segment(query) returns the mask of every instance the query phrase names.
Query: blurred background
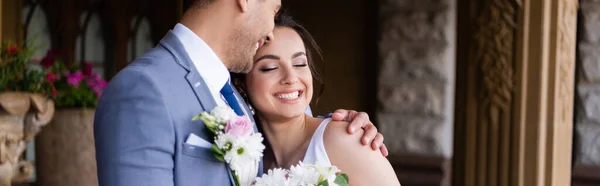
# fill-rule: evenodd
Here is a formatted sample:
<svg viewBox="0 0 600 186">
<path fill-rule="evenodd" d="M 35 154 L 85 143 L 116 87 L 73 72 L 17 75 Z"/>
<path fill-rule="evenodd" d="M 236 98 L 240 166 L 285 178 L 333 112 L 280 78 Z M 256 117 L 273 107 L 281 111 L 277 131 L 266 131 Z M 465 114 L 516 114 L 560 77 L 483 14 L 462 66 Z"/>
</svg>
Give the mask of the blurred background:
<svg viewBox="0 0 600 186">
<path fill-rule="evenodd" d="M 312 105 L 314 113 L 321 116 L 340 108 L 367 112 L 385 138 L 390 154 L 389 158 L 403 186 L 466 185 L 600 185 L 600 1 L 594 0 L 299 0 L 282 0 L 283 8 L 310 31 L 322 49 L 324 60 L 317 62 L 324 80 L 324 86 L 316 84 L 317 89 L 325 88 L 317 103 Z M 1 0 L 1 4 L 2 73 L 9 80 L 13 71 L 8 61 L 21 61 L 36 72 L 14 77 L 22 83 L 0 85 L 4 92 L 0 99 L 0 133 L 15 134 L 14 139 L 2 138 L 0 179 L 20 185 L 96 185 L 92 125 L 95 102 L 106 82 L 131 61 L 155 46 L 169 29 L 173 28 L 187 5 L 186 0 Z M 51 120 L 34 122 L 26 120 L 33 114 L 53 116 Z M 12 106 L 25 103 L 31 108 L 21 112 Z M 27 148 L 15 145 L 13 141 L 28 143 Z M 46 97 L 54 101 L 54 105 L 47 105 Z M 41 78 L 39 82 L 22 77 Z M 26 135 L 36 135 L 35 139 L 26 139 Z M 78 88 L 69 87 L 75 84 L 82 85 Z M 42 95 L 36 97 L 22 92 Z"/>
</svg>

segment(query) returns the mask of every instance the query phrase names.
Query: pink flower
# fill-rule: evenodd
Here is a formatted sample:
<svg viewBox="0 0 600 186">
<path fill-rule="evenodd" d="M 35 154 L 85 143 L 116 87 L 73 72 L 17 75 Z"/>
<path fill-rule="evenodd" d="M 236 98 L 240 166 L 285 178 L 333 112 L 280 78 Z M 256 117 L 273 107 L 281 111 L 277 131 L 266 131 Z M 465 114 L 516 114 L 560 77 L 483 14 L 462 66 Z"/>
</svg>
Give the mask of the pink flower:
<svg viewBox="0 0 600 186">
<path fill-rule="evenodd" d="M 54 50 L 51 49 L 50 51 L 49 49 L 45 57 L 41 60 L 40 64 L 45 68 L 49 68 L 53 66 L 55 62 L 55 58 L 58 57 L 59 53 L 58 51 Z"/>
<path fill-rule="evenodd" d="M 253 123 L 242 116 L 234 116 L 228 121 L 226 126 L 225 129 L 225 133 L 230 134 L 230 135 L 239 137 L 240 136 L 244 136 L 249 135 L 252 130 L 253 124 Z"/>
<path fill-rule="evenodd" d="M 89 76 L 92 74 L 92 64 L 91 64 L 87 62 L 84 63 L 83 73 L 84 75 Z"/>
<path fill-rule="evenodd" d="M 87 85 L 93 90 L 97 97 L 100 97 L 104 89 L 107 85 L 108 83 L 104 80 L 96 73 L 91 72 L 91 74 L 85 77 Z"/>
<path fill-rule="evenodd" d="M 97 73 L 93 73 L 92 71 L 92 74 L 86 77 L 86 83 L 91 87 L 95 87 L 98 83 L 99 81 L 103 81 L 99 76 Z"/>
<path fill-rule="evenodd" d="M 106 81 L 102 80 L 98 80 L 94 86 L 90 86 L 92 87 L 92 89 L 98 98 L 100 98 L 102 93 L 103 93 L 104 88 L 106 87 L 108 83 Z"/>
<path fill-rule="evenodd" d="M 6 50 L 7 50 L 7 53 L 12 54 L 16 54 L 18 51 L 18 46 L 15 44 L 8 46 Z"/>
<path fill-rule="evenodd" d="M 56 79 L 54 74 L 50 72 L 49 71 L 46 75 L 46 80 L 50 82 L 54 81 Z"/>
<path fill-rule="evenodd" d="M 75 87 L 78 87 L 81 80 L 83 80 L 84 76 L 83 76 L 82 72 L 75 72 L 75 73 L 67 75 L 67 82 Z"/>
<path fill-rule="evenodd" d="M 57 93 L 58 93 L 56 89 L 53 88 L 51 92 L 52 95 L 55 99 L 57 95 Z"/>
</svg>

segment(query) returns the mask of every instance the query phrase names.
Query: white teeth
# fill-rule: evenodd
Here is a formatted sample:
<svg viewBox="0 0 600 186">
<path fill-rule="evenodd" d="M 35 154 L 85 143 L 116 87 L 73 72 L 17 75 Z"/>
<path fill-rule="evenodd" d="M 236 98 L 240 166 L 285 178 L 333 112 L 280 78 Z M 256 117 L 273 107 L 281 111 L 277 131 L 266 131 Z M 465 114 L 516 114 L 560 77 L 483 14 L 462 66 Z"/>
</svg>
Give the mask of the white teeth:
<svg viewBox="0 0 600 186">
<path fill-rule="evenodd" d="M 277 99 L 290 100 L 298 98 L 299 94 L 299 92 L 298 91 L 294 92 L 285 94 L 280 94 L 275 97 L 279 98 Z"/>
</svg>

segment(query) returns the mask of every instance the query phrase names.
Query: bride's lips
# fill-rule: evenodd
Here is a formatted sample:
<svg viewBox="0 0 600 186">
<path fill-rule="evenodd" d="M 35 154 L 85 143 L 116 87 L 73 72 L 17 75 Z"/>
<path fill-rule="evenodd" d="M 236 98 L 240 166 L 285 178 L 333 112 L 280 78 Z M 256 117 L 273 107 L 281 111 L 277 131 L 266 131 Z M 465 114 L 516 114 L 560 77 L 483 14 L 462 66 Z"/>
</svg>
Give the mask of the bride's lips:
<svg viewBox="0 0 600 186">
<path fill-rule="evenodd" d="M 296 89 L 298 90 L 291 90 L 281 91 L 274 94 L 273 95 L 275 98 L 281 102 L 286 103 L 296 103 L 302 98 L 303 92 L 303 90 L 300 90 Z"/>
</svg>

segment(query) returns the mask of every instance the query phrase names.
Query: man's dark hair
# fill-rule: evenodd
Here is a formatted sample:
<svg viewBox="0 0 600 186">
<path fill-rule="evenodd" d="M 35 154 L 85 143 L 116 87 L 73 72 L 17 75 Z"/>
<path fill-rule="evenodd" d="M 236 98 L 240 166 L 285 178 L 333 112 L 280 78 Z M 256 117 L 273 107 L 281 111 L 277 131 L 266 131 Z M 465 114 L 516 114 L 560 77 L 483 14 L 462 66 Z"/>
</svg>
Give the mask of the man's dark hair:
<svg viewBox="0 0 600 186">
<path fill-rule="evenodd" d="M 191 8 L 201 9 L 205 8 L 209 5 L 215 1 L 216 0 L 184 0 L 183 4 L 184 8 L 184 10 L 188 10 Z"/>
</svg>

